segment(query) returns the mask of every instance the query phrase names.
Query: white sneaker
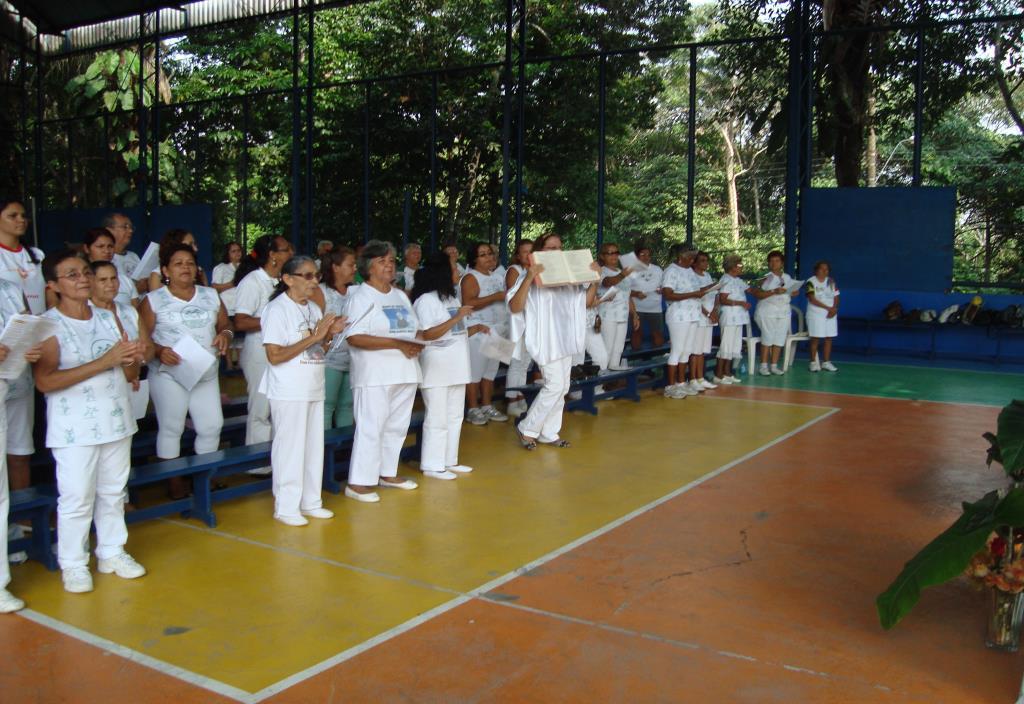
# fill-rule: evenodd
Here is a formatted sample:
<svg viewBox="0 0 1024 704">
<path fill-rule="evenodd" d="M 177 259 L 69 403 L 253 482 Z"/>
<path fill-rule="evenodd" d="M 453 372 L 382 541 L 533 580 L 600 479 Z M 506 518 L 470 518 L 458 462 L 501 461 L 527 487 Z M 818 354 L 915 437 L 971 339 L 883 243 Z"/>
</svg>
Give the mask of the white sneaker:
<svg viewBox="0 0 1024 704">
<path fill-rule="evenodd" d="M 508 420 L 508 416 L 500 412 L 492 405 L 481 407 L 482 412 L 488 421 L 504 422 Z"/>
<path fill-rule="evenodd" d="M 718 384 L 716 383 L 710 382 L 706 379 L 701 379 L 697 381 L 702 385 L 705 390 L 712 390 L 718 388 Z"/>
<path fill-rule="evenodd" d="M 582 392 L 577 390 L 578 391 L 570 391 L 566 398 L 573 401 L 582 399 Z"/>
<path fill-rule="evenodd" d="M 423 473 L 424 477 L 446 480 L 453 480 L 457 478 L 456 474 L 447 470 L 436 471 L 424 470 Z"/>
<path fill-rule="evenodd" d="M 470 408 L 465 415 L 465 419 L 468 423 L 479 426 L 486 425 L 488 421 L 481 408 Z"/>
<path fill-rule="evenodd" d="M 687 384 L 687 388 L 692 392 L 696 394 L 703 393 L 705 389 L 698 379 L 693 379 Z"/>
<path fill-rule="evenodd" d="M 301 515 L 297 516 L 293 516 L 278 514 L 274 514 L 274 519 L 283 524 L 294 527 L 300 527 L 308 525 L 309 521 Z"/>
<path fill-rule="evenodd" d="M 767 364 L 761 364 L 759 368 L 759 374 L 763 376 L 770 376 L 771 373 Z"/>
<path fill-rule="evenodd" d="M 20 539 L 24 537 L 24 527 L 17 523 L 12 523 L 8 525 L 7 537 L 8 541 Z M 27 552 L 22 551 L 8 553 L 7 559 L 10 564 L 22 564 L 28 560 Z"/>
<path fill-rule="evenodd" d="M 72 593 L 84 593 L 93 591 L 93 580 L 87 566 L 78 566 L 62 570 L 62 580 L 65 591 Z"/>
<path fill-rule="evenodd" d="M 604 385 L 598 384 L 594 386 L 594 392 L 595 396 L 598 395 L 605 393 L 605 390 L 603 386 Z"/>
<path fill-rule="evenodd" d="M 822 366 L 817 360 L 812 360 L 809 364 L 809 372 L 818 372 L 821 370 Z"/>
<path fill-rule="evenodd" d="M 741 380 L 737 377 L 733 375 L 730 376 L 725 378 L 724 381 L 727 380 L 727 383 L 734 384 L 740 384 Z"/>
<path fill-rule="evenodd" d="M 345 491 L 345 496 L 360 502 L 369 503 L 375 503 L 380 501 L 379 495 L 375 492 L 361 493 L 357 492 L 346 486 Z"/>
<path fill-rule="evenodd" d="M 137 562 L 127 552 L 123 552 L 111 558 L 98 560 L 98 572 L 105 574 L 113 573 L 122 578 L 127 579 L 134 579 L 146 575 L 146 569 Z"/>
<path fill-rule="evenodd" d="M 522 414 L 528 412 L 528 407 L 525 399 L 521 399 L 512 401 L 507 404 L 507 413 L 511 416 L 517 417 Z"/>
<path fill-rule="evenodd" d="M 447 471 L 456 473 L 461 474 L 471 473 L 473 470 L 473 468 L 462 464 L 459 464 L 446 467 Z"/>
<path fill-rule="evenodd" d="M 780 368 L 776 365 L 772 365 L 771 370 L 770 368 L 770 373 L 774 375 L 783 375 L 785 372 Z"/>
<path fill-rule="evenodd" d="M 730 385 L 735 383 L 730 376 L 726 376 L 721 378 L 715 377 L 716 382 L 721 385 Z"/>
<path fill-rule="evenodd" d="M 712 378 L 712 382 L 715 384 L 719 384 L 723 383 L 723 377 L 719 377 L 715 374 Z"/>
<path fill-rule="evenodd" d="M 382 478 L 379 482 L 379 487 L 398 489 L 407 491 L 416 489 L 419 485 L 417 483 L 409 479 L 403 479 L 397 482 L 392 482 L 386 481 Z M 394 478 L 398 479 L 400 478 L 396 477 Z"/>
<path fill-rule="evenodd" d="M 0 588 L 0 613 L 9 613 L 17 611 L 25 607 L 25 602 L 15 596 L 5 589 Z"/>
<path fill-rule="evenodd" d="M 682 390 L 681 385 L 677 384 L 676 385 L 666 386 L 664 392 L 664 397 L 672 399 L 682 399 L 689 395 Z"/>
<path fill-rule="evenodd" d="M 251 469 L 246 471 L 246 474 L 253 476 L 266 477 L 272 474 L 272 466 L 267 466 Z"/>
<path fill-rule="evenodd" d="M 308 510 L 302 510 L 301 513 L 304 516 L 319 519 L 330 519 L 334 517 L 334 511 L 322 507 Z"/>
<path fill-rule="evenodd" d="M 825 361 L 827 362 L 822 363 L 821 368 L 826 371 L 832 372 L 836 372 L 839 370 L 829 361 Z"/>
</svg>

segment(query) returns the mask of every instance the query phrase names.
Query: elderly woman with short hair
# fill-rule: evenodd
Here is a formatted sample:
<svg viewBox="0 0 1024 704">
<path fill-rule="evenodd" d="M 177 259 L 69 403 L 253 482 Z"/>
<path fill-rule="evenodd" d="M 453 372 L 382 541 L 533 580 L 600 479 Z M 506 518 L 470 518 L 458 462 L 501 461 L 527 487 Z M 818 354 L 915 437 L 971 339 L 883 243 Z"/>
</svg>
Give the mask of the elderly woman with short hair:
<svg viewBox="0 0 1024 704">
<path fill-rule="evenodd" d="M 379 497 L 375 490 L 378 486 L 408 490 L 417 489 L 416 482 L 396 476 L 399 458 L 408 431 L 414 398 L 421 375 L 417 358 L 423 348 L 422 344 L 411 340 L 420 337 L 418 320 L 408 296 L 392 283 L 395 272 L 395 251 L 389 243 L 371 239 L 357 257 L 357 270 L 366 282 L 350 295 L 347 310 L 350 326 L 345 332 L 351 352 L 351 377 L 354 416 L 356 424 L 346 496 L 362 502 L 378 502 Z"/>
</svg>

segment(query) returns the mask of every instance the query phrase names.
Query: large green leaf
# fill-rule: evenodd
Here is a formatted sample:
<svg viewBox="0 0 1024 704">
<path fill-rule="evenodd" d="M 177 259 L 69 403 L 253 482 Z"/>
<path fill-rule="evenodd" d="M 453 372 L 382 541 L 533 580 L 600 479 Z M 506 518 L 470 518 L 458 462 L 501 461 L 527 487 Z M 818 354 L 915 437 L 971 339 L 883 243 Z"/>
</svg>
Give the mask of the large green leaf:
<svg viewBox="0 0 1024 704">
<path fill-rule="evenodd" d="M 998 417 L 997 432 L 997 437 L 1000 459 L 1006 473 L 1016 478 L 1024 471 L 1024 401 L 1016 400 L 1005 406 Z"/>
<path fill-rule="evenodd" d="M 90 80 L 85 85 L 84 93 L 86 97 L 91 98 L 98 94 L 106 86 L 106 82 L 101 78 L 98 79 Z"/>
<path fill-rule="evenodd" d="M 115 110 L 117 101 L 117 93 L 113 91 L 106 91 L 103 95 L 103 101 L 104 105 L 108 111 L 112 112 Z"/>
</svg>

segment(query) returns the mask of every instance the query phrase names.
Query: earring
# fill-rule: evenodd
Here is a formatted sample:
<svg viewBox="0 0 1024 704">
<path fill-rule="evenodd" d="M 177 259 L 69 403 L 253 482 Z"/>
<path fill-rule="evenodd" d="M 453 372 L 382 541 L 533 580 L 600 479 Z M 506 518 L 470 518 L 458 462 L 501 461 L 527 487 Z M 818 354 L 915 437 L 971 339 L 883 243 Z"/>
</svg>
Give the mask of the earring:
<svg viewBox="0 0 1024 704">
<path fill-rule="evenodd" d="M 272 266 L 276 266 L 277 264 L 277 260 L 271 257 L 270 262 Z"/>
</svg>

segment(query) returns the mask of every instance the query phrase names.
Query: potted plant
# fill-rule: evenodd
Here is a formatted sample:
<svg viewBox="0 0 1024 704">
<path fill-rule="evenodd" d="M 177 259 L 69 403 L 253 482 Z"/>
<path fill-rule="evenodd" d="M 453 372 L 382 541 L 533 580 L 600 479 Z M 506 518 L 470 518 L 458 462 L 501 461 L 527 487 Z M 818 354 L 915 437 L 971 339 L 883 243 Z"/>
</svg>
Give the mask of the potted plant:
<svg viewBox="0 0 1024 704">
<path fill-rule="evenodd" d="M 963 513 L 955 523 L 932 541 L 907 563 L 894 581 L 875 601 L 882 628 L 891 629 L 916 605 L 923 588 L 943 583 L 965 573 L 977 582 L 992 589 L 993 609 L 989 624 L 988 644 L 992 647 L 1016 651 L 1024 605 L 1024 487 L 1020 486 L 1024 478 L 1024 401 L 1016 400 L 1003 408 L 998 418 L 997 432 L 983 435 L 990 443 L 987 464 L 999 463 L 1011 482 L 1005 489 L 990 492 L 976 502 L 963 504 Z"/>
</svg>

